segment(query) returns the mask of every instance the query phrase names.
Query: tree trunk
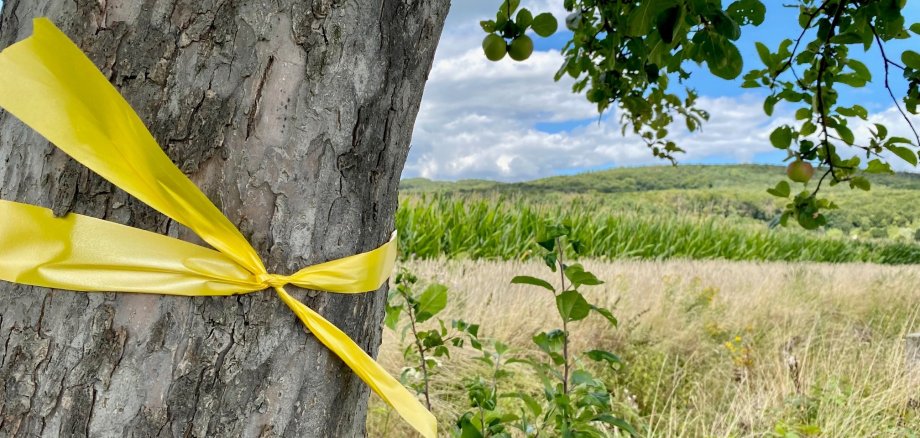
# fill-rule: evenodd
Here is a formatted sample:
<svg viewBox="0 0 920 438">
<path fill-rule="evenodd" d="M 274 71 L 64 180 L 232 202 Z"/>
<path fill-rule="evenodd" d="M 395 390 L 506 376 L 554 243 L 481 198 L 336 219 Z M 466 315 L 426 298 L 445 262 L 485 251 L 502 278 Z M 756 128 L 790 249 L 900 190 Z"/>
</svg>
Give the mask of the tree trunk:
<svg viewBox="0 0 920 438">
<path fill-rule="evenodd" d="M 373 249 L 388 240 L 393 224 L 398 184 L 423 89 L 448 6 L 449 0 L 282 0 L 255 2 L 232 0 L 4 0 L 0 25 L 0 48 L 31 35 L 32 17 L 47 16 L 85 51 L 129 101 L 170 156 L 249 238 L 271 272 L 286 274 L 305 266 Z M 0 437 L 220 436 L 363 437 L 369 389 L 343 363 L 305 331 L 292 312 L 271 291 L 235 297 L 189 298 L 117 293 L 78 293 L 0 283 Z M 82 167 L 10 115 L 0 111 L 0 198 L 50 207 L 57 213 L 76 212 L 202 243 L 189 232 Z M 288 289 L 339 327 L 373 355 L 379 346 L 386 291 L 357 295 L 318 293 Z"/>
</svg>

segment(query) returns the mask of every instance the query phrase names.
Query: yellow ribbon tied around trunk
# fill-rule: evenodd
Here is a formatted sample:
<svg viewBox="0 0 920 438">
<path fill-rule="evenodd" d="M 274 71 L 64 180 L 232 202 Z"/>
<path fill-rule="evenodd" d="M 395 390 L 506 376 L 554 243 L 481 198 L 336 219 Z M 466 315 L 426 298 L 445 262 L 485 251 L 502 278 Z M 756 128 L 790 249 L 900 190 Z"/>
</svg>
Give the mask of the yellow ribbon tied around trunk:
<svg viewBox="0 0 920 438">
<path fill-rule="evenodd" d="M 396 237 L 372 251 L 312 266 L 288 276 L 271 274 L 243 235 L 170 160 L 126 101 L 78 47 L 47 19 L 35 19 L 33 35 L 0 52 L 0 105 L 79 162 L 147 204 L 192 230 L 215 250 L 154 233 L 72 213 L 59 219 L 46 209 L 30 205 L 0 200 L 0 280 L 43 287 L 81 291 L 116 291 L 186 296 L 222 296 L 248 293 L 272 288 L 318 340 L 330 349 L 425 438 L 435 438 L 437 431 L 436 420 L 419 401 L 343 332 L 285 291 L 285 284 L 316 290 L 340 293 L 362 293 L 377 290 L 390 276 L 396 257 Z"/>
</svg>

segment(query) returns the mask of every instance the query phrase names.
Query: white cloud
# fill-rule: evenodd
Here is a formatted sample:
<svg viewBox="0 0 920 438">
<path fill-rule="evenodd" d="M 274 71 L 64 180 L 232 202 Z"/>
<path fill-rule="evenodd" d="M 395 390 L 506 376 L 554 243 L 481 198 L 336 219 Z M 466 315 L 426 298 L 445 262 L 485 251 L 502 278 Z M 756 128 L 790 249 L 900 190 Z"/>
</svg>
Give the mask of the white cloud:
<svg viewBox="0 0 920 438">
<path fill-rule="evenodd" d="M 483 178 L 510 181 L 533 179 L 578 169 L 606 166 L 662 164 L 661 160 L 654 159 L 641 140 L 632 135 L 622 136 L 616 116 L 606 117 L 598 123 L 596 108 L 581 95 L 572 94 L 570 78 L 555 83 L 553 76 L 563 61 L 558 51 L 536 52 L 523 64 L 506 60 L 496 63 L 486 60 L 479 47 L 483 34 L 477 21 L 492 17 L 499 3 L 495 0 L 466 0 L 453 6 L 427 86 L 415 129 L 404 177 L 420 176 L 433 179 Z M 762 96 L 744 95 L 737 97 L 701 97 L 699 104 L 712 115 L 702 132 L 689 134 L 680 119 L 670 130 L 672 139 L 688 152 L 678 159 L 689 162 L 717 158 L 738 162 L 750 162 L 760 153 L 776 151 L 769 143 L 769 134 L 776 125 L 793 122 L 788 111 L 780 106 L 772 119 L 762 112 Z M 892 134 L 910 138 L 908 129 L 895 108 L 872 115 L 870 122 L 885 122 L 892 130 Z M 535 11 L 551 10 L 558 18 L 565 16 L 557 0 L 537 0 L 523 3 Z M 868 138 L 867 122 L 853 124 L 857 140 Z M 536 127 L 548 123 L 562 124 L 560 132 L 546 132 Z M 897 169 L 906 170 L 908 166 L 898 164 Z M 920 128 L 920 117 L 914 123 Z"/>
<path fill-rule="evenodd" d="M 545 107 L 524 105 L 518 106 L 517 102 L 540 99 L 533 97 L 517 100 L 512 97 L 522 89 L 529 89 L 536 94 L 541 94 L 543 87 L 521 83 L 498 94 L 485 93 L 497 97 L 498 104 L 484 105 L 479 90 L 469 90 L 464 98 L 458 92 L 448 104 L 425 105 L 419 117 L 405 176 L 421 176 L 434 179 L 486 178 L 509 181 L 530 179 L 556 174 L 561 171 L 607 165 L 661 164 L 660 160 L 654 159 L 642 141 L 633 136 L 622 136 L 614 116 L 601 121 L 582 121 L 572 129 L 552 134 L 535 129 L 533 121 L 582 120 L 595 116 L 594 109 L 584 102 L 585 108 L 578 108 L 584 97 L 571 95 L 552 111 L 528 109 Z M 768 139 L 769 131 L 783 119 L 771 120 L 762 116 L 761 100 L 753 95 L 739 98 L 702 98 L 699 104 L 711 112 L 712 118 L 701 133 L 691 135 L 679 122 L 671 128 L 672 139 L 688 151 L 680 160 L 696 161 L 715 156 L 728 157 L 740 162 L 751 161 L 757 153 L 773 151 Z M 507 117 L 505 111 L 509 106 L 513 108 Z M 570 111 L 558 110 L 570 106 Z"/>
</svg>

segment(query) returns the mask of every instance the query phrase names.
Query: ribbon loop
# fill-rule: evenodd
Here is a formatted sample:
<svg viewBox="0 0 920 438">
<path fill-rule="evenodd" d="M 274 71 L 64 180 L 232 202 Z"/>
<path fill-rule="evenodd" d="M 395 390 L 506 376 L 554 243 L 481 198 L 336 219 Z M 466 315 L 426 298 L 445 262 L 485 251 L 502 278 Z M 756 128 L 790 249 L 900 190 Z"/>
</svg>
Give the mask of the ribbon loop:
<svg viewBox="0 0 920 438">
<path fill-rule="evenodd" d="M 256 277 L 258 282 L 263 285 L 267 288 L 279 288 L 283 287 L 291 282 L 290 277 L 276 274 L 265 273 L 267 274 L 258 274 Z"/>
</svg>

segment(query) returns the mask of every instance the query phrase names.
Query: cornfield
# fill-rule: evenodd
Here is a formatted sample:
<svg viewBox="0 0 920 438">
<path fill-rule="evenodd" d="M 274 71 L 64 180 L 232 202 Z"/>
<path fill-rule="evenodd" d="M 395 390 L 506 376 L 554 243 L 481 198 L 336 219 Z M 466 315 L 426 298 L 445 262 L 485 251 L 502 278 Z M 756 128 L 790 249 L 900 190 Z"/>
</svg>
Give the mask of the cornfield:
<svg viewBox="0 0 920 438">
<path fill-rule="evenodd" d="M 490 197 L 435 195 L 408 196 L 401 200 L 396 219 L 402 256 L 407 259 L 451 258 L 504 260 L 527 259 L 539 253 L 534 242 L 549 224 L 567 224 L 581 247 L 580 256 L 605 260 L 622 259 L 703 259 L 831 262 L 867 262 L 887 264 L 910 264 L 920 262 L 920 245 L 879 241 L 853 241 L 790 228 L 769 229 L 765 224 L 748 219 L 666 214 L 662 215 L 639 214 L 615 209 L 596 201 L 576 199 L 567 203 L 542 204 L 499 196 Z"/>
</svg>

